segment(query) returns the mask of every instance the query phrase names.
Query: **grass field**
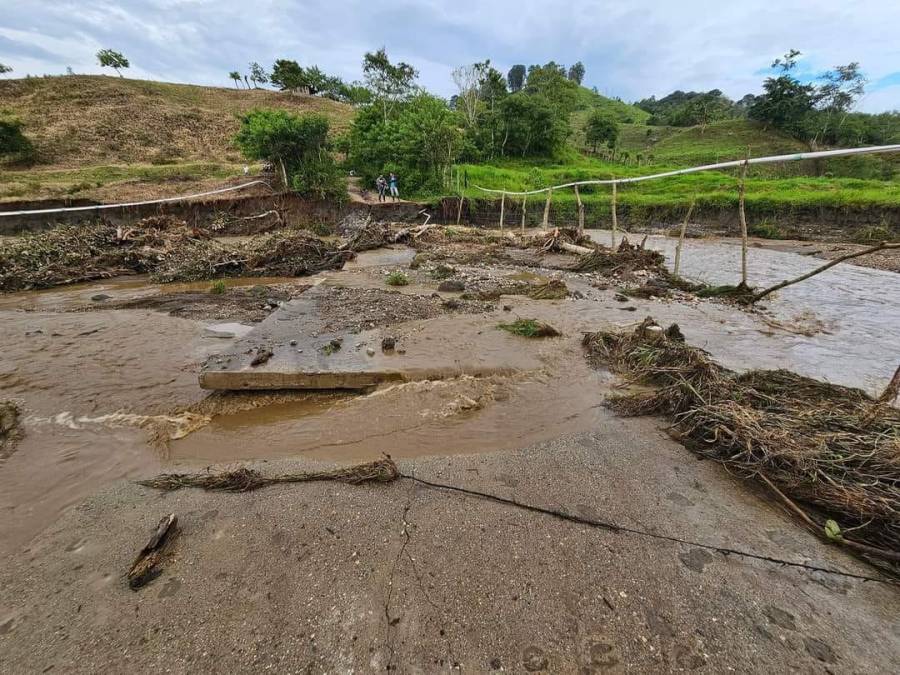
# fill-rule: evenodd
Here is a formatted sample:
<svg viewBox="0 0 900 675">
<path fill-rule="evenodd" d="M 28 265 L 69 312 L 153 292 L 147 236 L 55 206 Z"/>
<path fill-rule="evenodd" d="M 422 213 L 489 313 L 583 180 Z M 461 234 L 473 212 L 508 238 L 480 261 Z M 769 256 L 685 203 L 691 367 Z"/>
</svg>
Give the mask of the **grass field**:
<svg viewBox="0 0 900 675">
<path fill-rule="evenodd" d="M 747 179 L 746 200 L 749 208 L 766 209 L 825 207 L 863 208 L 868 207 L 900 207 L 900 182 L 865 179 L 813 177 L 774 178 L 752 175 Z M 463 191 L 466 196 L 473 199 L 489 199 L 500 198 L 479 191 L 475 187 L 521 191 L 581 180 L 619 178 L 651 174 L 679 167 L 663 165 L 647 166 L 624 165 L 582 156 L 559 165 L 550 163 L 536 165 L 530 162 L 508 162 L 492 165 L 461 165 L 457 167 L 466 178 L 469 187 Z M 710 171 L 619 186 L 619 204 L 641 207 L 653 206 L 686 208 L 693 199 L 699 206 L 735 206 L 738 200 L 737 179 L 734 173 Z M 580 189 L 584 203 L 606 205 L 611 203 L 611 188 L 607 186 L 587 186 Z M 554 204 L 575 205 L 574 191 L 567 189 L 553 195 Z M 533 204 L 544 201 L 545 194 L 528 197 Z"/>
</svg>

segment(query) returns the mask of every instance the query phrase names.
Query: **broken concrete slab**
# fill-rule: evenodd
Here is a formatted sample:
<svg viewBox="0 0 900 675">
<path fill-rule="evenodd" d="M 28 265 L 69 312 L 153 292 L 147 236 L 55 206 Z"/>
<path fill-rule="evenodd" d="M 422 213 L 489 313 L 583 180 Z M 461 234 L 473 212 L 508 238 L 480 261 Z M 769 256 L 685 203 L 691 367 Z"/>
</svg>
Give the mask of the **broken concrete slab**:
<svg viewBox="0 0 900 675">
<path fill-rule="evenodd" d="M 204 329 L 203 336 L 206 337 L 228 339 L 237 337 L 239 338 L 245 336 L 254 329 L 254 326 L 233 322 L 227 322 L 225 323 L 215 324 L 208 326 Z"/>
<path fill-rule="evenodd" d="M 246 390 L 279 389 L 358 389 L 371 387 L 384 382 L 435 379 L 467 374 L 477 376 L 540 368 L 542 347 L 495 329 L 502 318 L 501 312 L 493 311 L 482 314 L 450 315 L 404 323 L 355 333 L 348 329 L 332 329 L 321 315 L 320 304 L 329 302 L 329 287 L 319 285 L 281 307 L 224 353 L 209 357 L 201 369 L 200 386 L 207 389 Z M 380 347 L 385 337 L 396 339 L 396 349 L 383 351 Z M 261 350 L 273 352 L 264 362 L 252 365 Z"/>
</svg>

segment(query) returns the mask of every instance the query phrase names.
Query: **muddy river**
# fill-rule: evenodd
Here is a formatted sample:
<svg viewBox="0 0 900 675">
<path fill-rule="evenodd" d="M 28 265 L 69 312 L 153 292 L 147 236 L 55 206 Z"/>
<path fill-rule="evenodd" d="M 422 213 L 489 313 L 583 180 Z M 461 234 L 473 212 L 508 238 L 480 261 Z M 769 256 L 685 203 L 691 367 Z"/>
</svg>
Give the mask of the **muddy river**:
<svg viewBox="0 0 900 675">
<path fill-rule="evenodd" d="M 79 309 L 98 305 L 91 299 L 101 293 L 117 300 L 208 288 L 208 284 L 159 286 L 135 277 L 0 297 L 0 396 L 21 400 L 26 410 L 25 436 L 13 454 L 0 463 L 0 554 L 23 546 L 64 509 L 113 480 L 146 476 L 173 467 L 201 467 L 213 462 L 301 455 L 330 460 L 363 460 L 387 452 L 396 457 L 512 449 L 601 425 L 609 416 L 601 407 L 603 395 L 616 384 L 610 375 L 587 368 L 580 350 L 581 332 L 614 325 L 627 326 L 650 314 L 661 322 L 678 321 L 689 341 L 707 349 L 722 362 L 734 368 L 781 367 L 876 393 L 887 382 L 900 357 L 900 275 L 843 264 L 768 301 L 766 312 L 751 314 L 710 302 L 680 303 L 634 300 L 635 312 L 626 312 L 610 291 L 599 291 L 580 278 L 566 278 L 570 288 L 586 296 L 580 300 L 534 301 L 518 296 L 510 299 L 515 314 L 547 320 L 564 333 L 540 348 L 539 366 L 507 375 L 397 384 L 362 394 L 318 393 L 223 395 L 202 391 L 197 384 L 199 365 L 208 355 L 227 350 L 231 340 L 204 337 L 205 323 L 147 310 Z M 683 253 L 683 273 L 715 283 L 734 283 L 739 265 L 739 248 L 729 244 L 691 240 Z M 342 271 L 325 273 L 311 282 L 384 289 L 382 266 L 406 266 L 409 250 L 366 253 Z M 762 286 L 812 269 L 819 262 L 794 254 L 752 249 L 750 258 L 751 282 Z M 458 321 L 489 336 L 496 333 L 497 313 L 459 315 Z M 305 283 L 312 280 L 240 279 L 228 284 Z M 660 236 L 649 241 L 671 257 L 675 242 Z M 410 285 L 402 293 L 432 293 L 435 287 Z M 440 349 L 453 351 L 453 340 L 444 338 Z"/>
</svg>

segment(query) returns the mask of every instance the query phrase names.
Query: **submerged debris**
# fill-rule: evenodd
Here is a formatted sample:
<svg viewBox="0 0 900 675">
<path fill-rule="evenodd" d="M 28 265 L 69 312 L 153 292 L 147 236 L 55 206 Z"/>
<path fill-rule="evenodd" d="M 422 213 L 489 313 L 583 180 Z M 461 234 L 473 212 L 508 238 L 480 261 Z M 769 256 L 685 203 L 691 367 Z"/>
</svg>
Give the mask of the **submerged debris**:
<svg viewBox="0 0 900 675">
<path fill-rule="evenodd" d="M 299 472 L 272 476 L 264 476 L 255 470 L 244 467 L 236 470 L 217 473 L 177 474 L 162 474 L 152 479 L 137 481 L 141 486 L 170 491 L 186 487 L 195 487 L 210 491 L 247 492 L 278 483 L 289 483 L 319 481 L 336 481 L 355 485 L 368 482 L 391 482 L 400 477 L 399 469 L 388 455 L 381 459 L 371 462 L 328 470 Z"/>
<path fill-rule="evenodd" d="M 531 285 L 525 294 L 530 298 L 536 300 L 563 299 L 569 296 L 569 290 L 564 281 L 556 279 L 552 279 L 544 283 Z"/>
<path fill-rule="evenodd" d="M 9 400 L 0 401 L 0 459 L 8 458 L 12 453 L 16 444 L 23 434 L 21 427 L 21 408 L 17 402 Z"/>
<path fill-rule="evenodd" d="M 504 330 L 523 337 L 532 338 L 557 337 L 561 335 L 557 330 L 548 324 L 534 319 L 518 319 L 511 323 L 502 323 L 498 325 L 499 329 Z"/>
<path fill-rule="evenodd" d="M 842 542 L 871 556 L 897 561 L 900 554 L 900 409 L 880 405 L 861 390 L 821 382 L 783 370 L 736 373 L 716 364 L 704 350 L 683 344 L 675 327 L 665 331 L 648 317 L 633 333 L 588 332 L 583 340 L 590 358 L 657 387 L 656 391 L 612 398 L 609 402 L 613 408 L 626 415 L 665 414 L 674 419 L 674 429 L 690 450 L 737 468 L 776 487 L 787 498 L 815 506 L 822 515 L 809 516 L 823 534 L 828 521 L 834 521 L 830 533 L 853 530 Z"/>
</svg>

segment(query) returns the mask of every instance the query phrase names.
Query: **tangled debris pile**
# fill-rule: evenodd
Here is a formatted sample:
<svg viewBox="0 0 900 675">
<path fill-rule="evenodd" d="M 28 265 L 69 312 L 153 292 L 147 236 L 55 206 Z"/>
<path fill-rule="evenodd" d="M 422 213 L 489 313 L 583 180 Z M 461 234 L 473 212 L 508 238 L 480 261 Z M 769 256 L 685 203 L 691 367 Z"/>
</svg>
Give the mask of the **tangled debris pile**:
<svg viewBox="0 0 900 675">
<path fill-rule="evenodd" d="M 0 460 L 8 458 L 13 453 L 15 445 L 22 436 L 21 421 L 21 408 L 16 402 L 9 400 L 0 401 Z"/>
<path fill-rule="evenodd" d="M 155 281 L 189 281 L 228 276 L 303 276 L 327 269 L 338 269 L 355 254 L 349 250 L 341 251 L 334 245 L 303 231 L 285 231 L 263 236 L 246 243 L 227 244 L 211 239 L 208 231 L 188 226 L 185 222 L 167 216 L 142 219 L 133 227 L 116 226 L 103 221 L 87 225 L 62 226 L 45 232 L 26 236 L 0 249 L 0 292 L 43 288 L 128 274 L 150 273 Z"/>
<path fill-rule="evenodd" d="M 581 257 L 571 269 L 578 272 L 598 272 L 608 276 L 629 274 L 637 271 L 660 272 L 664 269 L 663 265 L 665 258 L 661 252 L 645 248 L 643 243 L 639 245 L 630 243 L 627 238 L 623 238 L 618 248 L 614 251 L 607 247 L 598 245 L 593 252 Z"/>
<path fill-rule="evenodd" d="M 250 276 L 275 276 L 290 277 L 311 275 L 323 270 L 339 269 L 356 254 L 351 251 L 340 251 L 336 246 L 302 230 L 289 230 L 266 235 L 245 243 L 227 245 L 217 241 L 191 240 L 177 249 L 167 251 L 152 272 L 152 280 L 160 282 L 193 281 L 219 277 Z"/>
<path fill-rule="evenodd" d="M 185 487 L 195 487 L 210 491 L 247 492 L 278 483 L 289 483 L 319 481 L 335 481 L 356 485 L 369 482 L 391 482 L 400 477 L 399 469 L 388 455 L 381 459 L 371 462 L 329 470 L 309 471 L 271 476 L 263 476 L 257 471 L 244 467 L 231 471 L 218 473 L 174 474 L 163 474 L 151 479 L 137 481 L 140 485 L 166 491 L 176 490 Z"/>
<path fill-rule="evenodd" d="M 605 332 L 587 333 L 583 342 L 591 359 L 633 376 L 636 380 L 659 387 L 653 392 L 611 398 L 611 407 L 626 415 L 665 414 L 674 419 L 674 430 L 692 451 L 715 459 L 768 483 L 795 513 L 799 513 L 821 533 L 868 556 L 897 563 L 900 556 L 900 409 L 882 405 L 860 390 L 825 383 L 782 370 L 735 373 L 715 363 L 705 351 L 684 344 L 676 325 L 665 331 L 649 317 L 632 333 L 621 334 Z M 821 515 L 804 513 L 792 499 L 816 507 Z"/>
</svg>

